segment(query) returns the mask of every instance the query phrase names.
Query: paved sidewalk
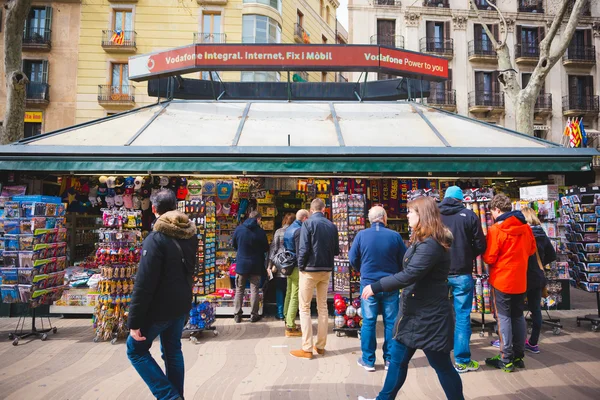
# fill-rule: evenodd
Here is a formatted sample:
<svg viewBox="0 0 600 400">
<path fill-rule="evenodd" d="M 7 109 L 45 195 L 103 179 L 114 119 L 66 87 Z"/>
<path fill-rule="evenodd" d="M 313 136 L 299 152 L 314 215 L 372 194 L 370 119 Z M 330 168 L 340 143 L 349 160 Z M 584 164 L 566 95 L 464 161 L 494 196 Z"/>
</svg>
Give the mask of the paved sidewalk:
<svg viewBox="0 0 600 400">
<path fill-rule="evenodd" d="M 375 397 L 385 378 L 380 351 L 376 373 L 368 373 L 355 364 L 361 349 L 357 338 L 335 337 L 330 329 L 326 355 L 309 361 L 296 359 L 288 355 L 289 350 L 299 348 L 300 338 L 285 339 L 283 322 L 271 320 L 251 323 L 234 324 L 232 319 L 218 319 L 216 323 L 219 334 L 216 338 L 210 332 L 204 333 L 198 345 L 186 340 L 183 345 L 186 364 L 186 399 L 355 399 L 359 395 Z M 50 336 L 47 342 L 24 340 L 15 348 L 6 335 L 17 324 L 14 319 L 0 319 L 0 399 L 51 399 L 153 399 L 125 357 L 125 344 L 93 343 L 90 321 L 83 319 L 56 319 L 52 321 L 58 328 L 58 333 Z M 564 330 L 560 336 L 555 336 L 544 327 L 540 344 L 542 354 L 526 356 L 526 370 L 510 374 L 484 367 L 479 371 L 461 375 L 467 399 L 598 399 L 600 391 L 600 333 L 591 332 L 589 322 L 576 327 L 574 317 L 588 310 L 552 313 L 563 318 Z M 429 367 L 424 354 L 419 351 L 413 358 L 406 383 L 398 398 L 419 399 L 444 399 L 443 393 L 433 369 Z M 477 332 L 472 337 L 473 358 L 481 361 L 496 353 L 489 345 L 490 337 L 480 338 Z M 153 352 L 158 358 L 159 346 L 154 345 Z"/>
</svg>

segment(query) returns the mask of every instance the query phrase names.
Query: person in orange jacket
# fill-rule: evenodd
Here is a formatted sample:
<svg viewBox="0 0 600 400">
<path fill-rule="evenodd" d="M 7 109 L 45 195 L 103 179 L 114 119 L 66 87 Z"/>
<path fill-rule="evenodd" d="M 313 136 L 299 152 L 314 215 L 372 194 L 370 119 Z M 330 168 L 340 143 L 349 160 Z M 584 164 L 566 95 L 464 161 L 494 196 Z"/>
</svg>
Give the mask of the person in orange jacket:
<svg viewBox="0 0 600 400">
<path fill-rule="evenodd" d="M 497 320 L 501 355 L 486 359 L 486 364 L 508 372 L 513 372 L 515 368 L 524 368 L 524 359 L 526 331 L 526 322 L 523 314 L 527 281 L 528 258 L 536 252 L 536 242 L 531 228 L 527 223 L 523 214 L 519 211 L 512 211 L 512 205 L 510 199 L 502 194 L 497 194 L 491 201 L 490 208 L 495 224 L 488 230 L 487 241 L 487 248 L 483 256 L 483 260 L 490 265 L 490 280 L 492 300 Z"/>
</svg>

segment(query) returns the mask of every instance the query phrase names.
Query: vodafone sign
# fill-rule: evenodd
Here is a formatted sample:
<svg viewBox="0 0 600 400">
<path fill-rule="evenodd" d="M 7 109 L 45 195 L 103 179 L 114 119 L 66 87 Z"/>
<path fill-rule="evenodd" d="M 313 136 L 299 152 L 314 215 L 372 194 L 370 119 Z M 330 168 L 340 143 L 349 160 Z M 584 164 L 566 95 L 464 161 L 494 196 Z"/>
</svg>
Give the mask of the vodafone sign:
<svg viewBox="0 0 600 400">
<path fill-rule="evenodd" d="M 405 76 L 417 77 L 437 81 L 448 79 L 448 61 L 440 57 L 377 45 L 303 45 L 281 44 L 198 44 L 145 55 L 137 56 L 129 58 L 129 80 L 140 81 L 161 77 L 184 74 L 199 71 L 263 71 L 267 70 L 286 71 L 373 71 Z"/>
</svg>

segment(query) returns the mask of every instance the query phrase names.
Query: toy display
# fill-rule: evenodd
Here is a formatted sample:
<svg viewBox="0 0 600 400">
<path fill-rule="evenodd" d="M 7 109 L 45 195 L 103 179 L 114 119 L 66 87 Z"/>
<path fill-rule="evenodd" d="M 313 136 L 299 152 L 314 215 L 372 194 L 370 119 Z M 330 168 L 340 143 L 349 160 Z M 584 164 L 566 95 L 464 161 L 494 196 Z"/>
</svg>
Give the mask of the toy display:
<svg viewBox="0 0 600 400">
<path fill-rule="evenodd" d="M 190 333 L 190 339 L 194 344 L 198 344 L 198 334 L 203 331 L 210 330 L 213 332 L 214 336 L 218 336 L 218 331 L 216 331 L 214 326 L 212 326 L 216 318 L 216 304 L 215 299 L 212 295 L 207 297 L 201 297 L 195 298 L 194 303 L 189 314 L 189 319 L 184 329 L 183 333 Z"/>
</svg>

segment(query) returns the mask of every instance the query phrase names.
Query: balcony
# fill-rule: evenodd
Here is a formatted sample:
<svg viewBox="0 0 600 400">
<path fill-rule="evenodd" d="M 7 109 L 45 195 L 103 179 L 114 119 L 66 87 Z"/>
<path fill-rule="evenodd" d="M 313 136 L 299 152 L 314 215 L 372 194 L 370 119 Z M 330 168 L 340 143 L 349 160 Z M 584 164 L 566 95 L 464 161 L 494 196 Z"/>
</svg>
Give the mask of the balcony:
<svg viewBox="0 0 600 400">
<path fill-rule="evenodd" d="M 44 107 L 48 106 L 49 102 L 49 87 L 51 86 L 46 83 L 36 82 L 29 82 L 26 87 L 26 107 Z"/>
<path fill-rule="evenodd" d="M 479 10 L 487 10 L 492 11 L 494 10 L 489 4 L 497 5 L 497 1 L 495 0 L 475 0 L 476 5 Z"/>
<path fill-rule="evenodd" d="M 420 51 L 423 53 L 427 53 L 435 55 L 444 57 L 448 59 L 452 59 L 453 57 L 454 44 L 453 39 L 422 38 L 420 41 Z"/>
<path fill-rule="evenodd" d="M 543 117 L 552 114 L 552 94 L 548 93 L 546 94 L 540 94 L 538 97 L 534 106 L 534 112 L 537 117 Z"/>
<path fill-rule="evenodd" d="M 589 0 L 583 7 L 582 14 L 580 15 L 585 16 L 591 16 L 591 9 L 590 4 L 591 0 Z M 569 18 L 573 10 L 575 3 L 576 0 L 566 0 L 570 2 L 569 3 L 567 7 L 567 11 L 565 15 L 565 18 Z"/>
<path fill-rule="evenodd" d="M 129 107 L 135 105 L 135 86 L 127 85 L 120 86 L 106 85 L 99 85 L 98 90 L 98 103 L 103 106 L 111 108 L 118 107 Z"/>
<path fill-rule="evenodd" d="M 491 42 L 478 40 L 479 41 L 470 41 L 468 44 L 468 51 L 469 61 L 473 62 L 492 63 L 497 63 L 497 54 Z"/>
<path fill-rule="evenodd" d="M 599 96 L 570 95 L 566 96 L 563 96 L 563 115 L 567 117 L 579 116 L 584 115 L 597 115 L 600 111 Z"/>
<path fill-rule="evenodd" d="M 43 28 L 30 28 L 23 31 L 23 39 L 22 50 L 27 51 L 49 51 L 51 48 L 51 30 Z"/>
<path fill-rule="evenodd" d="M 310 43 L 310 39 L 309 34 L 305 30 L 300 24 L 296 23 L 295 25 L 294 32 L 294 39 L 296 43 L 303 43 L 308 44 Z"/>
<path fill-rule="evenodd" d="M 456 109 L 456 90 L 445 91 L 447 90 L 440 90 L 432 89 L 426 103 L 431 106 L 454 112 Z"/>
<path fill-rule="evenodd" d="M 449 8 L 449 0 L 423 0 L 423 7 L 434 7 L 445 8 Z"/>
<path fill-rule="evenodd" d="M 543 14 L 545 12 L 543 4 L 543 0 L 518 0 L 518 12 L 529 13 L 539 13 Z"/>
<path fill-rule="evenodd" d="M 404 49 L 404 37 L 401 35 L 372 35 L 370 39 L 370 43 L 385 46 L 393 47 L 397 48 Z"/>
<path fill-rule="evenodd" d="M 538 63 L 540 55 L 539 46 L 538 42 L 532 43 L 527 42 L 525 43 L 518 43 L 515 47 L 515 63 L 522 65 L 535 65 Z"/>
<path fill-rule="evenodd" d="M 136 31 L 105 30 L 102 31 L 102 48 L 108 53 L 134 53 L 137 51 L 136 42 Z"/>
<path fill-rule="evenodd" d="M 563 66 L 586 67 L 590 67 L 596 64 L 596 55 L 595 46 L 569 46 L 567 50 L 563 56 Z"/>
<path fill-rule="evenodd" d="M 194 44 L 209 43 L 218 43 L 216 44 L 222 43 L 226 43 L 226 36 L 228 36 L 224 33 L 220 34 L 210 33 L 202 33 L 198 32 L 200 33 L 194 33 Z"/>
<path fill-rule="evenodd" d="M 384 6 L 397 7 L 401 7 L 401 1 L 399 0 L 377 0 L 373 3 L 375 3 L 375 6 Z"/>
<path fill-rule="evenodd" d="M 474 113 L 504 113 L 505 108 L 504 93 L 502 92 L 481 91 L 479 90 L 468 93 L 469 112 Z"/>
</svg>

